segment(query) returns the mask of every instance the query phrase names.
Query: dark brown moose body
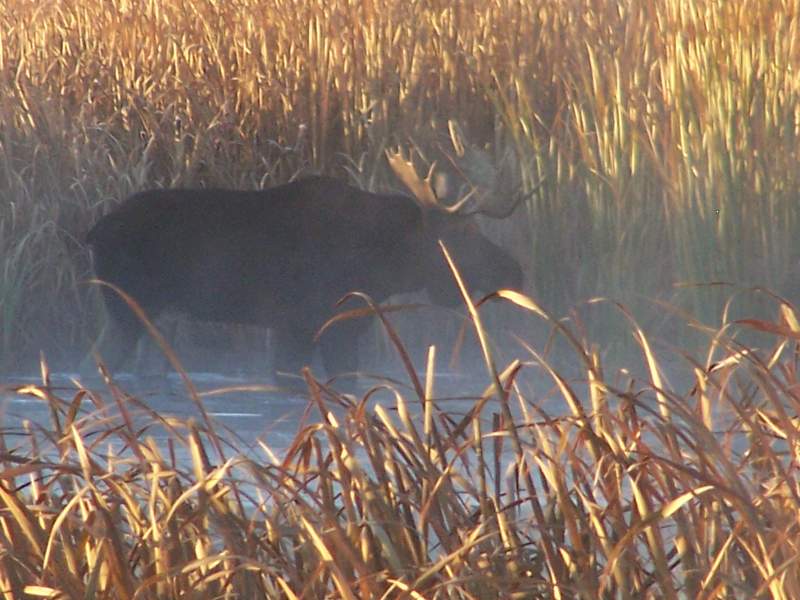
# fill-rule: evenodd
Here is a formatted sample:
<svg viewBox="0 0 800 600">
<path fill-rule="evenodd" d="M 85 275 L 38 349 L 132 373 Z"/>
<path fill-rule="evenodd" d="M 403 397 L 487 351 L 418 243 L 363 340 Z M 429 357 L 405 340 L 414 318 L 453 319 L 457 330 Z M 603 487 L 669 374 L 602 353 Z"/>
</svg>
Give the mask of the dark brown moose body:
<svg viewBox="0 0 800 600">
<path fill-rule="evenodd" d="M 379 302 L 394 294 L 425 289 L 436 304 L 456 304 L 459 294 L 436 241 L 442 239 L 451 251 L 470 286 L 484 290 L 521 286 L 521 267 L 511 256 L 480 233 L 469 217 L 426 210 L 406 195 L 369 193 L 329 177 L 315 176 L 261 191 L 203 190 L 155 190 L 138 193 L 96 223 L 86 238 L 92 249 L 96 277 L 119 287 L 135 299 L 152 320 L 166 310 L 181 312 L 191 319 L 259 325 L 274 330 L 276 370 L 295 372 L 310 361 L 314 333 L 335 313 L 335 303 L 350 291 L 363 291 Z M 129 306 L 109 287 L 102 288 L 113 331 L 98 350 L 111 370 L 117 369 L 131 353 L 144 328 Z M 322 360 L 329 375 L 356 369 L 358 362 L 351 341 L 368 323 L 369 319 L 352 319 L 334 324 L 320 339 Z"/>
</svg>

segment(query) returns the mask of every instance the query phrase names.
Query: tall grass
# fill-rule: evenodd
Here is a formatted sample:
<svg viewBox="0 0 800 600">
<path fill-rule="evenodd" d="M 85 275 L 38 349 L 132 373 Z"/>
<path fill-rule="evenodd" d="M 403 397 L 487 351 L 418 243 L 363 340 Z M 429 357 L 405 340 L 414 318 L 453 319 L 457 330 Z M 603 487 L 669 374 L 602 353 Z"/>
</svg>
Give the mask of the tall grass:
<svg viewBox="0 0 800 600">
<path fill-rule="evenodd" d="M 78 240 L 98 215 L 133 190 L 152 185 L 223 185 L 258 188 L 313 169 L 334 172 L 372 188 L 386 181 L 383 148 L 411 136 L 424 148 L 431 148 L 450 117 L 459 120 L 472 143 L 484 147 L 524 191 L 544 179 L 545 183 L 528 201 L 528 218 L 499 231 L 526 264 L 531 291 L 556 311 L 596 295 L 611 295 L 643 311 L 639 297 L 666 294 L 675 282 L 719 281 L 766 285 L 789 295 L 798 293 L 797 205 L 800 62 L 797 0 L 651 0 L 645 3 L 614 0 L 443 2 L 241 0 L 237 2 L 7 1 L 0 6 L 0 215 L 0 255 L 3 265 L 2 363 L 23 363 L 43 345 L 73 348 L 85 323 L 72 316 L 97 308 L 78 283 L 88 274 L 88 259 Z M 672 299 L 710 321 L 729 292 L 691 286 Z M 38 332 L 19 327 L 21 323 L 42 325 Z"/>
<path fill-rule="evenodd" d="M 566 255 L 568 265 L 588 290 L 663 289 L 668 280 L 749 282 L 772 286 L 796 293 L 796 261 L 798 132 L 798 2 L 762 2 L 668 1 L 639 3 L 562 3 L 553 13 L 540 43 L 549 50 L 547 87 L 558 89 L 563 108 L 548 123 L 543 135 L 530 119 L 544 110 L 537 98 L 543 84 L 518 75 L 512 83 L 517 94 L 502 105 L 515 118 L 517 134 L 535 148 L 548 147 L 548 168 L 555 171 L 554 181 L 573 184 L 533 203 L 533 215 L 546 210 L 560 215 L 569 245 L 552 248 L 550 236 L 535 237 L 535 255 L 541 256 L 540 271 Z M 718 313 L 719 306 L 703 306 L 698 298 L 694 308 L 706 308 L 705 316 Z M 577 202 L 576 212 L 569 213 L 563 208 Z"/>
<path fill-rule="evenodd" d="M 197 420 L 184 421 L 156 413 L 108 379 L 105 390 L 56 390 L 44 366 L 41 384 L 14 388 L 14 393 L 41 401 L 50 408 L 51 425 L 26 423 L 21 431 L 0 430 L 0 591 L 5 597 L 94 598 L 241 597 L 290 598 L 798 598 L 797 460 L 797 315 L 779 302 L 777 320 L 730 323 L 710 336 L 707 358 L 684 361 L 690 381 L 685 389 L 669 385 L 648 339 L 631 319 L 630 331 L 640 344 L 643 374 L 605 374 L 601 358 L 562 321 L 553 320 L 527 296 L 503 290 L 491 298 L 508 301 L 541 317 L 571 346 L 584 373 L 576 380 L 562 375 L 532 346 L 508 365 L 498 365 L 477 306 L 465 300 L 485 352 L 487 387 L 460 416 L 436 395 L 435 352 L 431 349 L 425 378 L 408 370 L 409 385 L 380 384 L 358 397 L 340 394 L 305 370 L 309 404 L 318 416 L 301 421 L 288 448 L 243 448 L 209 418 L 188 377 L 187 390 L 197 404 Z M 739 329 L 749 327 L 770 333 L 774 344 L 762 353 L 737 342 Z M 549 381 L 550 392 L 534 392 L 525 381 L 529 375 Z M 394 331 L 389 331 L 404 360 L 408 359 Z"/>
</svg>

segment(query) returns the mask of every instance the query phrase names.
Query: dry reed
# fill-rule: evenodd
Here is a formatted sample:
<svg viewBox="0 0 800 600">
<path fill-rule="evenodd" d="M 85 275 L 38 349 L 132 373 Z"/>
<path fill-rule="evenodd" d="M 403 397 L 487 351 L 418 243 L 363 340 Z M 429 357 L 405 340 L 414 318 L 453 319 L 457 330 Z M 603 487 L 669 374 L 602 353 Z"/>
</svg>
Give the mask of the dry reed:
<svg viewBox="0 0 800 600">
<path fill-rule="evenodd" d="M 654 0 L 647 2 L 580 0 L 566 2 L 502 0 L 487 2 L 291 2 L 280 0 L 169 2 L 8 0 L 0 5 L 0 177 L 0 286 L 2 362 L 6 367 L 28 362 L 46 344 L 54 357 L 69 354 L 92 323 L 86 316 L 88 260 L 80 241 L 92 220 L 131 191 L 153 185 L 263 186 L 309 170 L 339 171 L 372 189 L 384 180 L 383 149 L 410 136 L 429 148 L 451 117 L 522 187 L 547 182 L 529 202 L 529 220 L 520 219 L 510 242 L 525 261 L 535 295 L 546 305 L 561 310 L 593 295 L 611 295 L 642 311 L 639 295 L 665 294 L 676 281 L 714 281 L 766 285 L 785 294 L 797 293 L 797 216 L 800 55 L 797 0 Z M 727 291 L 683 287 L 675 299 L 707 321 L 718 315 Z"/>
<path fill-rule="evenodd" d="M 473 305 L 465 293 L 472 324 L 482 342 L 489 384 L 464 415 L 453 414 L 434 393 L 435 354 L 431 348 L 425 377 L 420 381 L 394 331 L 383 321 L 409 369 L 410 390 L 380 383 L 359 397 L 339 393 L 304 370 L 308 399 L 320 418 L 301 422 L 289 447 L 277 453 L 262 441 L 256 450 L 242 450 L 218 433 L 187 378 L 187 387 L 198 405 L 199 422 L 158 415 L 108 379 L 104 392 L 77 387 L 71 397 L 56 392 L 43 365 L 42 383 L 12 390 L 47 404 L 51 425 L 29 423 L 21 432 L 2 430 L 0 461 L 0 592 L 6 597 L 95 598 L 234 597 L 299 598 L 796 598 L 800 592 L 797 570 L 797 440 L 797 341 L 800 331 L 795 312 L 779 301 L 777 321 L 744 320 L 712 333 L 706 359 L 684 359 L 694 381 L 690 390 L 678 394 L 669 384 L 647 338 L 621 306 L 641 349 L 645 375 L 640 380 L 626 373 L 607 379 L 599 356 L 563 321 L 551 319 L 531 298 L 504 289 Z M 479 311 L 490 300 L 509 302 L 544 319 L 573 349 L 584 375 L 574 381 L 562 375 L 532 346 L 523 347 L 524 357 L 499 370 Z M 743 347 L 736 338 L 742 327 L 769 333 L 774 345 L 762 351 Z M 542 396 L 524 384 L 527 375 L 550 382 L 551 390 Z"/>
</svg>

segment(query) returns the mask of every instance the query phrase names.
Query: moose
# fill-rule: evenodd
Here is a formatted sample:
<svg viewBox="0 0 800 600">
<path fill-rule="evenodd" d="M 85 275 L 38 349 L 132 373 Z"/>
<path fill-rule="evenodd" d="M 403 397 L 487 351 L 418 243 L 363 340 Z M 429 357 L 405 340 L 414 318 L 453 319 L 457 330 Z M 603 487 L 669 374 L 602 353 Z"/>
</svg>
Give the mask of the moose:
<svg viewBox="0 0 800 600">
<path fill-rule="evenodd" d="M 437 242 L 441 239 L 452 255 L 470 289 L 520 288 L 523 276 L 519 262 L 480 232 L 472 216 L 479 213 L 497 218 L 508 216 L 517 203 L 512 201 L 500 210 L 486 201 L 487 194 L 472 193 L 449 205 L 439 199 L 433 166 L 425 179 L 418 175 L 409 154 L 387 151 L 388 164 L 413 195 L 368 192 L 328 176 L 312 176 L 260 191 L 217 189 L 160 189 L 136 193 L 98 221 L 87 234 L 96 277 L 128 293 L 152 320 L 166 311 L 177 311 L 192 320 L 256 325 L 273 330 L 276 371 L 295 373 L 311 359 L 316 331 L 333 315 L 336 302 L 351 291 L 363 291 L 378 303 L 395 294 L 426 290 L 433 304 L 451 306 L 461 301 L 459 292 Z M 109 318 L 109 328 L 95 348 L 111 372 L 121 367 L 146 330 L 140 319 L 113 287 L 101 286 L 103 299 Z M 329 375 L 357 370 L 357 356 L 352 344 L 369 324 L 369 319 L 347 319 L 334 324 L 318 339 L 322 362 Z"/>
</svg>

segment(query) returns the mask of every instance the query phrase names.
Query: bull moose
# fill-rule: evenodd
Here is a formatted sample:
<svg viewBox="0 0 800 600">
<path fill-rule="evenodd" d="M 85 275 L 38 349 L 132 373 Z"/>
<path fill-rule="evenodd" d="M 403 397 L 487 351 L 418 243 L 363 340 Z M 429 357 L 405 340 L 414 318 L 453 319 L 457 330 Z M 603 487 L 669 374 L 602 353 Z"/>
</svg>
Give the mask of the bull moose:
<svg viewBox="0 0 800 600">
<path fill-rule="evenodd" d="M 468 285 L 475 289 L 518 288 L 522 282 L 522 269 L 515 259 L 480 232 L 470 215 L 480 213 L 501 218 L 511 212 L 508 205 L 502 212 L 470 197 L 449 206 L 438 200 L 431 177 L 419 178 L 409 157 L 400 152 L 387 153 L 391 167 L 413 195 L 368 192 L 327 176 L 313 176 L 260 191 L 238 191 L 223 189 L 160 189 L 137 193 L 94 224 L 86 239 L 92 250 L 95 275 L 130 294 L 152 319 L 170 309 L 195 320 L 257 325 L 274 330 L 276 371 L 296 372 L 311 359 L 314 334 L 333 313 L 336 302 L 350 291 L 363 291 L 379 302 L 397 293 L 426 290 L 433 304 L 455 305 L 461 297 L 437 243 L 441 238 L 453 255 Z M 111 327 L 97 351 L 112 371 L 122 365 L 145 330 L 139 318 L 116 292 L 104 285 L 102 292 Z M 357 357 L 351 342 L 368 326 L 368 319 L 350 319 L 334 324 L 319 340 L 322 362 L 329 375 L 357 369 Z"/>
</svg>

